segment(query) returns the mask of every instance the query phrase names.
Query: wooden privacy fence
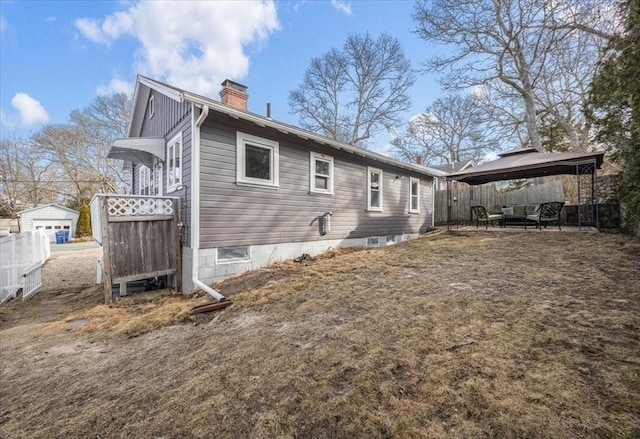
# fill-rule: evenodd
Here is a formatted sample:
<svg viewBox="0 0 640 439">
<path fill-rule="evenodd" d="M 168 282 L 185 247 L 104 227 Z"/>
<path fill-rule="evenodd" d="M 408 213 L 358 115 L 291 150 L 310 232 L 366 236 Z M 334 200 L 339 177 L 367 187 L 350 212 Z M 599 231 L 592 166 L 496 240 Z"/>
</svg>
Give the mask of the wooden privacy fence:
<svg viewBox="0 0 640 439">
<path fill-rule="evenodd" d="M 120 292 L 126 291 L 126 282 L 169 275 L 173 275 L 176 289 L 180 290 L 181 280 L 181 253 L 178 229 L 178 199 L 173 197 L 160 197 L 113 195 L 96 195 L 91 203 L 94 237 L 99 230 L 99 241 L 103 246 L 103 263 L 105 303 L 111 303 L 113 299 L 113 284 L 120 284 Z"/>
<path fill-rule="evenodd" d="M 471 186 L 466 185 L 462 188 L 451 188 L 451 195 L 452 199 L 451 206 L 451 222 L 470 221 L 470 206 L 475 205 L 483 205 L 488 211 L 495 211 L 504 205 L 527 204 L 536 204 L 554 201 L 565 201 L 563 185 L 562 181 L 555 181 L 506 192 L 499 192 L 494 184 Z M 440 190 L 435 193 L 435 207 L 434 218 L 435 224 L 447 224 L 447 190 Z"/>
<path fill-rule="evenodd" d="M 23 289 L 23 301 L 41 289 L 41 267 L 50 255 L 50 246 L 48 237 L 40 230 L 17 234 L 13 234 L 0 238 L 0 305 L 11 299 L 16 297 L 18 290 Z"/>
</svg>

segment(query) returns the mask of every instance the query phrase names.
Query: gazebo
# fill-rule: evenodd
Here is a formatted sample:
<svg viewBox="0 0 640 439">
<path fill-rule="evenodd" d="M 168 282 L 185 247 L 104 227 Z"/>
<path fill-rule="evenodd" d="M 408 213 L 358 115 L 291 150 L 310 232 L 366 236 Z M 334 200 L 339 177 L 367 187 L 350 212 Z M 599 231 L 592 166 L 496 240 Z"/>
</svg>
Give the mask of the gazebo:
<svg viewBox="0 0 640 439">
<path fill-rule="evenodd" d="M 447 177 L 447 224 L 448 228 L 451 221 L 451 185 L 453 181 L 463 182 L 473 186 L 491 182 L 559 175 L 575 175 L 577 183 L 578 205 L 578 227 L 593 226 L 598 228 L 597 195 L 596 191 L 597 181 L 597 169 L 601 169 L 605 152 L 579 153 L 550 153 L 540 152 L 534 148 L 522 148 L 498 154 L 499 158 L 456 173 L 450 173 Z"/>
</svg>

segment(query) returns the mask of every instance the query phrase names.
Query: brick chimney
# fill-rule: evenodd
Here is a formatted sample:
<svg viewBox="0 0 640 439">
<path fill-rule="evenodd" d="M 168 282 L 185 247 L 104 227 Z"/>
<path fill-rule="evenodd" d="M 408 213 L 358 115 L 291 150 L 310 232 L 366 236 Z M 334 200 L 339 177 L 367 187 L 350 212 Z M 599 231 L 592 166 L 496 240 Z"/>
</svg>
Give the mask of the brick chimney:
<svg viewBox="0 0 640 439">
<path fill-rule="evenodd" d="M 243 85 L 227 79 L 221 84 L 223 88 L 220 93 L 221 102 L 239 109 L 245 111 L 247 110 L 248 93 L 246 93 L 247 87 Z"/>
<path fill-rule="evenodd" d="M 417 155 L 416 158 L 416 163 L 420 165 L 424 165 L 424 156 L 422 155 Z"/>
</svg>

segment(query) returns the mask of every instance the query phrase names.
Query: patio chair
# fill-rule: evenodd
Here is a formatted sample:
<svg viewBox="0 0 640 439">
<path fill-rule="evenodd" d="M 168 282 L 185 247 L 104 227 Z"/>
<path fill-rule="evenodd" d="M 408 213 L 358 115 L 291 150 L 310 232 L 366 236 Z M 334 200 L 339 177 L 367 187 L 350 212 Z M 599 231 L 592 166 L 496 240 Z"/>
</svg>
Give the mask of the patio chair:
<svg viewBox="0 0 640 439">
<path fill-rule="evenodd" d="M 534 213 L 526 215 L 525 230 L 528 222 L 535 222 L 537 228 L 541 229 L 543 224 L 546 229 L 547 223 L 557 222 L 560 231 L 561 229 L 561 222 L 560 217 L 564 202 L 550 202 L 546 203 L 541 203 Z"/>
<path fill-rule="evenodd" d="M 503 213 L 497 214 L 491 214 L 486 210 L 484 206 L 479 205 L 475 206 L 471 206 L 472 211 L 475 217 L 476 223 L 476 229 L 481 222 L 486 224 L 486 229 L 488 229 L 489 222 L 493 223 L 496 221 L 502 222 L 503 218 Z"/>
</svg>

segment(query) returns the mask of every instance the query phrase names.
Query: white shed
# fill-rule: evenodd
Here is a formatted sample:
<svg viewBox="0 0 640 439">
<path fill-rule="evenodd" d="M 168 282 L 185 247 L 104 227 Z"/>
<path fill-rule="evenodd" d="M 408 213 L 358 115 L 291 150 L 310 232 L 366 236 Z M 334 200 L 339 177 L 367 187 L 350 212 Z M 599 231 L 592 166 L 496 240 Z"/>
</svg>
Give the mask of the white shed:
<svg viewBox="0 0 640 439">
<path fill-rule="evenodd" d="M 20 224 L 20 230 L 23 232 L 42 229 L 52 242 L 56 242 L 55 233 L 61 231 L 69 231 L 69 238 L 75 237 L 76 226 L 79 216 L 79 212 L 56 204 L 48 204 L 25 210 L 18 213 Z"/>
</svg>

